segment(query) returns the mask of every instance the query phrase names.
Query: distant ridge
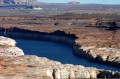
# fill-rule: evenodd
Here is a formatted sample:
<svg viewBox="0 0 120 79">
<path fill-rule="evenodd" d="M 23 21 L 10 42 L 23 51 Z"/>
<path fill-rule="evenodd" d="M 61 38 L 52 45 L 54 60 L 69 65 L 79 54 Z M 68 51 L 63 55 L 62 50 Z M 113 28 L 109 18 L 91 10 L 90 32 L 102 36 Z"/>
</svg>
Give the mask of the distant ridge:
<svg viewBox="0 0 120 79">
<path fill-rule="evenodd" d="M 83 4 L 79 3 L 81 2 L 71 1 L 67 3 L 48 3 L 40 2 L 36 0 L 0 0 L 0 5 L 1 3 L 0 8 L 5 8 L 3 7 L 11 8 L 9 7 L 13 6 L 13 8 L 17 8 L 15 7 L 18 6 L 23 5 L 21 6 L 25 5 L 24 6 L 27 4 L 32 5 L 34 7 L 39 6 L 45 10 L 61 10 L 65 11 L 74 10 L 105 10 L 109 9 L 107 10 L 111 9 L 110 10 L 114 9 L 118 10 L 119 9 L 120 11 L 120 4 L 116 5 L 110 4 Z"/>
<path fill-rule="evenodd" d="M 80 5 L 80 2 L 75 1 L 71 1 L 69 2 L 68 3 L 68 4 L 75 5 Z"/>
<path fill-rule="evenodd" d="M 29 3 L 34 3 L 39 1 L 35 0 L 0 0 L 0 4 L 20 4 L 21 5 Z"/>
</svg>

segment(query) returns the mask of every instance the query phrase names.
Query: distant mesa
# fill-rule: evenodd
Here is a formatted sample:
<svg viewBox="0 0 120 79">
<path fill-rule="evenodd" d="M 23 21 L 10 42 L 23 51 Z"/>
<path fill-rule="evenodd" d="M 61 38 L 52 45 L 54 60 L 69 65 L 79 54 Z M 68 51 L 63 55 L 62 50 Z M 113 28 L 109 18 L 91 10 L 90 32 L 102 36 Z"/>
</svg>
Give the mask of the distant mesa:
<svg viewBox="0 0 120 79">
<path fill-rule="evenodd" d="M 69 4 L 76 5 L 80 5 L 80 2 L 75 1 L 71 1 L 67 3 Z"/>
</svg>

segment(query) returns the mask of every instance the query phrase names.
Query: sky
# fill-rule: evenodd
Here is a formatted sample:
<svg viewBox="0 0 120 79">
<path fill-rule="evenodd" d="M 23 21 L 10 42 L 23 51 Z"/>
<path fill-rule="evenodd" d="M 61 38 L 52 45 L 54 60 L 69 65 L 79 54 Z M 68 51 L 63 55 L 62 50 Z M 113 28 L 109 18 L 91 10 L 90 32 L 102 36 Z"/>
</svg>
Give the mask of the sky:
<svg viewBox="0 0 120 79">
<path fill-rule="evenodd" d="M 38 0 L 38 1 L 50 3 L 65 3 L 71 1 L 78 1 L 83 4 L 89 3 L 102 4 L 120 4 L 120 0 Z"/>
</svg>

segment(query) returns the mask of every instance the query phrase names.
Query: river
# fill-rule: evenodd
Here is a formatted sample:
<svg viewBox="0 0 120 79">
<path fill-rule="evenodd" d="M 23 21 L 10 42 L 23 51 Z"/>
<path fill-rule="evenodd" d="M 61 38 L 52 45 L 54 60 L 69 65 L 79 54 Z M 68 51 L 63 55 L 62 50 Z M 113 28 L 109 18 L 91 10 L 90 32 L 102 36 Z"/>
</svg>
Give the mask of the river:
<svg viewBox="0 0 120 79">
<path fill-rule="evenodd" d="M 17 46 L 22 49 L 23 49 L 23 50 L 25 53 L 25 55 L 36 55 L 40 57 L 45 57 L 52 60 L 61 62 L 63 64 L 71 64 L 78 65 L 82 65 L 86 67 L 95 67 L 99 69 L 103 69 L 107 70 L 118 71 L 120 72 L 120 69 L 118 68 L 117 68 L 110 66 L 100 64 L 93 62 L 91 62 L 83 58 L 77 56 L 73 54 L 72 49 L 72 48 L 67 45 L 60 43 L 52 42 L 44 41 L 36 40 L 20 39 L 16 39 L 15 37 L 16 43 L 17 41 Z"/>
</svg>

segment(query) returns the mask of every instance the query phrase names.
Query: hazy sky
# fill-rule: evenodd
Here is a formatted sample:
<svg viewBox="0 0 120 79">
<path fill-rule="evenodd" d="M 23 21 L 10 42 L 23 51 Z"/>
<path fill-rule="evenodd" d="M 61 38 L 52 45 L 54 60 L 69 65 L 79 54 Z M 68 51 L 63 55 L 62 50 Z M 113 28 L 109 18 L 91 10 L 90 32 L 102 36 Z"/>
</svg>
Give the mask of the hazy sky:
<svg viewBox="0 0 120 79">
<path fill-rule="evenodd" d="M 120 0 L 73 0 L 75 1 L 79 1 L 81 3 L 90 3 L 103 4 L 120 4 Z M 37 0 L 43 2 L 58 3 L 65 3 L 70 1 L 74 1 L 72 0 Z"/>
</svg>

